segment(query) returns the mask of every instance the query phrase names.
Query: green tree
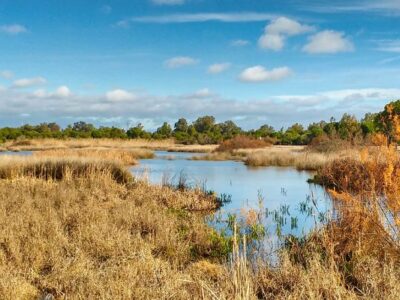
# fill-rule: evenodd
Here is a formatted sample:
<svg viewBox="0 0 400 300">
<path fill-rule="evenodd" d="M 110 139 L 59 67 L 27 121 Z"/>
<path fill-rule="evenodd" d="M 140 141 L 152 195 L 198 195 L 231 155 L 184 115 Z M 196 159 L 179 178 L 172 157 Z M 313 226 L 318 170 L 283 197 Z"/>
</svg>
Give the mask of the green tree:
<svg viewBox="0 0 400 300">
<path fill-rule="evenodd" d="M 354 144 L 355 139 L 361 132 L 361 126 L 355 116 L 345 113 L 342 117 L 338 124 L 338 133 L 341 139 L 347 140 Z"/>
<path fill-rule="evenodd" d="M 194 127 L 198 133 L 204 133 L 211 130 L 215 125 L 215 118 L 212 116 L 202 116 L 204 117 L 200 117 L 193 123 Z"/>
<path fill-rule="evenodd" d="M 170 138 L 172 135 L 172 129 L 170 125 L 166 122 L 164 122 L 162 126 L 158 128 L 157 128 L 156 132 L 154 136 L 156 138 Z"/>
<path fill-rule="evenodd" d="M 184 118 L 180 118 L 174 125 L 174 132 L 176 132 L 187 133 L 189 125 L 188 124 L 187 120 Z"/>
</svg>

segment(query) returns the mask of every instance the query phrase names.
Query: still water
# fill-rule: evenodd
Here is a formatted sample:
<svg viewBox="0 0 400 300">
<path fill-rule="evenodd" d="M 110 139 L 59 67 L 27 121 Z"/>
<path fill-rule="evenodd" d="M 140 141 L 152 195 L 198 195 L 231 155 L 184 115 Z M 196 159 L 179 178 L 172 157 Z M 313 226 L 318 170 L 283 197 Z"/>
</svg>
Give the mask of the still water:
<svg viewBox="0 0 400 300">
<path fill-rule="evenodd" d="M 231 202 L 224 205 L 219 213 L 223 218 L 231 214 L 241 214 L 250 208 L 263 211 L 265 215 L 264 223 L 270 233 L 279 229 L 279 233 L 300 236 L 305 234 L 322 222 L 330 212 L 332 204 L 324 189 L 316 185 L 307 183 L 307 179 L 311 177 L 312 173 L 291 168 L 271 167 L 254 168 L 248 167 L 241 162 L 229 161 L 198 161 L 190 160 L 190 157 L 200 155 L 195 153 L 171 153 L 157 150 L 155 159 L 141 160 L 139 165 L 132 168 L 132 172 L 137 176 L 146 178 L 152 183 L 161 184 L 164 178 L 177 182 L 180 174 L 184 174 L 191 186 L 198 186 L 215 192 L 219 195 L 226 194 L 231 196 Z"/>
</svg>

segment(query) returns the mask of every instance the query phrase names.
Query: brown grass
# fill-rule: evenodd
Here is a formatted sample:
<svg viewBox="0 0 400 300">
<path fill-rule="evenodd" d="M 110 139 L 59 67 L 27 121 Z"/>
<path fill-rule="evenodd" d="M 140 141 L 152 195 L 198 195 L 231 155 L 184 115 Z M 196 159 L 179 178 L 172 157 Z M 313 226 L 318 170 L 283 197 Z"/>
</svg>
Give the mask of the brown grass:
<svg viewBox="0 0 400 300">
<path fill-rule="evenodd" d="M 272 147 L 272 148 L 253 152 L 248 154 L 245 160 L 246 165 L 257 167 L 262 166 L 294 167 L 300 170 L 317 170 L 329 163 L 340 157 L 357 157 L 357 151 L 352 149 L 347 149 L 349 150 L 333 153 L 321 153 L 306 151 L 302 148 L 298 147 Z"/>
<path fill-rule="evenodd" d="M 36 151 L 43 150 L 66 149 L 98 148 L 103 149 L 120 149 L 124 150 L 141 148 L 145 149 L 184 152 L 212 152 L 218 145 L 186 145 L 176 144 L 174 140 L 171 139 L 167 140 L 154 140 L 134 139 L 130 140 L 116 139 L 67 139 L 63 140 L 57 139 L 35 139 L 33 140 L 7 141 L 3 146 L 6 150 L 13 151 Z"/>
<path fill-rule="evenodd" d="M 205 224 L 203 211 L 216 209 L 215 199 L 198 191 L 176 191 L 168 187 L 154 186 L 132 180 L 115 181 L 113 168 L 102 166 L 110 163 L 80 158 L 68 161 L 57 159 L 0 157 L 0 217 L 0 299 L 40 299 L 53 297 L 57 299 L 398 299 L 400 294 L 400 266 L 388 256 L 375 256 L 363 251 L 370 235 L 356 236 L 359 226 L 350 231 L 339 222 L 313 234 L 305 240 L 291 240 L 281 254 L 278 264 L 273 267 L 263 260 L 255 264 L 246 253 L 246 237 L 224 238 Z M 382 244 L 370 244 L 373 249 L 386 253 Z M 351 249 L 343 249 L 349 239 L 353 241 Z M 230 259 L 226 260 L 228 249 L 233 249 Z"/>
<path fill-rule="evenodd" d="M 59 159 L 51 158 L 15 157 L 3 156 L 0 160 L 0 179 L 11 179 L 11 180 L 23 177 L 29 177 L 50 180 L 60 180 L 79 177 L 87 178 L 103 174 L 109 176 L 113 180 L 119 183 L 127 183 L 132 181 L 133 179 L 132 175 L 121 165 L 113 161 L 103 161 L 95 159 L 75 158 L 57 158 Z"/>
<path fill-rule="evenodd" d="M 48 150 L 36 151 L 32 154 L 36 157 L 55 157 L 64 158 L 68 157 L 87 158 L 94 158 L 104 160 L 109 160 L 116 161 L 122 164 L 127 165 L 134 165 L 138 163 L 136 159 L 149 159 L 154 157 L 154 153 L 147 149 L 135 149 L 131 150 L 111 149 L 106 149 L 90 148 L 88 149 L 66 149 Z"/>
<path fill-rule="evenodd" d="M 228 140 L 223 141 L 215 151 L 220 152 L 230 151 L 240 149 L 251 149 L 264 148 L 271 145 L 274 144 L 266 140 L 261 140 L 252 138 L 245 136 L 237 136 L 233 138 Z"/>
</svg>

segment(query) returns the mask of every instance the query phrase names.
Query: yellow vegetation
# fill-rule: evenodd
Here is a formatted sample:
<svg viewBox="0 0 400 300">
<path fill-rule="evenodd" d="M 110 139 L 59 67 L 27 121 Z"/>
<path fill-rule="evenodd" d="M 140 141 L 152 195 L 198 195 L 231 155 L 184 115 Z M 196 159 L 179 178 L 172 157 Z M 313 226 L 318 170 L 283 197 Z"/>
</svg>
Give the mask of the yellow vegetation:
<svg viewBox="0 0 400 300">
<path fill-rule="evenodd" d="M 384 225 L 375 226 L 376 199 L 360 198 L 350 188 L 335 191 L 339 219 L 303 240 L 288 240 L 275 267 L 271 266 L 265 261 L 254 261 L 246 251 L 246 237 L 237 237 L 235 229 L 233 239 L 226 239 L 208 226 L 204 220 L 204 213 L 214 210 L 218 205 L 213 197 L 198 191 L 177 191 L 167 187 L 153 186 L 135 180 L 124 167 L 115 162 L 84 158 L 20 158 L 0 157 L 0 299 L 34 299 L 54 297 L 58 299 L 398 299 L 400 295 L 400 276 L 398 247 Z M 375 153 L 364 152 L 356 163 L 360 163 L 374 174 L 378 170 L 380 182 L 371 180 L 369 194 L 379 195 L 378 190 L 387 197 L 387 209 L 398 216 L 399 173 L 397 152 L 389 149 L 385 153 L 383 149 Z M 356 179 L 359 169 L 351 172 L 349 167 L 341 176 Z M 251 226 L 257 219 L 257 212 L 253 211 L 248 215 L 247 222 Z M 342 179 L 336 184 L 347 183 L 350 179 Z M 228 259 L 226 254 L 229 247 L 233 250 Z"/>
<path fill-rule="evenodd" d="M 105 160 L 113 160 L 126 165 L 133 165 L 137 164 L 137 159 L 146 159 L 153 158 L 155 154 L 151 151 L 146 149 L 139 149 L 141 148 L 131 150 L 113 149 L 85 148 L 87 149 L 64 149 L 48 150 L 36 151 L 32 154 L 36 157 L 57 157 L 64 158 L 68 157 L 87 158 L 95 158 Z"/>
<path fill-rule="evenodd" d="M 219 145 L 186 145 L 176 144 L 174 140 L 171 139 L 167 140 L 155 140 L 133 139 L 129 140 L 117 139 L 67 139 L 63 140 L 59 139 L 35 139 L 33 140 L 25 140 L 9 141 L 2 145 L 3 149 L 11 151 L 35 151 L 42 150 L 65 149 L 90 148 L 122 149 L 134 149 L 141 148 L 155 150 L 159 150 L 183 152 L 211 152 Z"/>
</svg>

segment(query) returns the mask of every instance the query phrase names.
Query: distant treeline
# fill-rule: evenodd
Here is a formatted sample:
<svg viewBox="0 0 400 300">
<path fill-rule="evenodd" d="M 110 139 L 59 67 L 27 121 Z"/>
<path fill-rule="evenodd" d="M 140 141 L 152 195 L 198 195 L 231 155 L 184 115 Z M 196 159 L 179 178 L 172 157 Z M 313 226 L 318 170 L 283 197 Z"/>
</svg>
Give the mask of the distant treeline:
<svg viewBox="0 0 400 300">
<path fill-rule="evenodd" d="M 77 122 L 63 129 L 57 123 L 42 123 L 38 125 L 25 125 L 16 128 L 6 127 L 0 129 L 0 142 L 18 139 L 53 138 L 61 139 L 66 138 L 107 138 L 134 139 L 138 138 L 147 139 L 161 139 L 174 138 L 179 142 L 185 144 L 215 144 L 239 135 L 244 135 L 260 139 L 265 139 L 275 144 L 294 145 L 305 145 L 310 143 L 316 138 L 340 139 L 353 143 L 363 140 L 373 133 L 381 132 L 391 139 L 397 141 L 400 134 L 400 100 L 388 104 L 381 113 L 368 113 L 360 120 L 349 114 L 344 114 L 339 121 L 332 118 L 328 121 L 321 121 L 317 123 L 312 123 L 307 128 L 297 122 L 286 129 L 275 130 L 272 126 L 266 124 L 255 130 L 244 131 L 232 121 L 226 121 L 218 124 L 213 116 L 206 116 L 200 117 L 190 124 L 186 119 L 182 118 L 177 121 L 173 127 L 167 122 L 153 132 L 146 131 L 140 123 L 126 130 L 118 127 L 96 127 L 92 124 L 84 122 Z"/>
</svg>

